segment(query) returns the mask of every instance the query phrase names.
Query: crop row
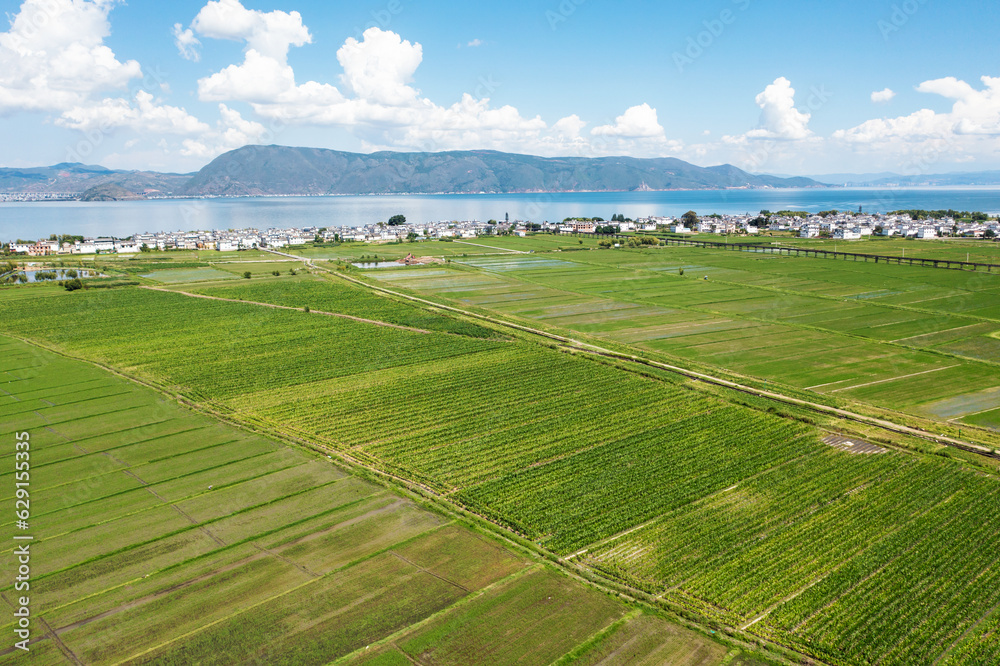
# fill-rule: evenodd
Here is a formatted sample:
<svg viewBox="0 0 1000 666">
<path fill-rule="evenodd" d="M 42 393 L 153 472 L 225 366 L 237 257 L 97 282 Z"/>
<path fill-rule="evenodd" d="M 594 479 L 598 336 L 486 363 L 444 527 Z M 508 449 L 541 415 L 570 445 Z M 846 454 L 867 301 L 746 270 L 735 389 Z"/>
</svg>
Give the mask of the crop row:
<svg viewBox="0 0 1000 666">
<path fill-rule="evenodd" d="M 624 430 L 619 438 L 539 467 L 530 468 L 458 493 L 457 497 L 468 504 L 533 536 L 558 552 L 569 552 L 633 527 L 680 506 L 727 487 L 796 456 L 803 442 L 796 439 L 807 432 L 805 427 L 742 407 L 723 406 L 664 425 L 642 422 Z"/>
</svg>

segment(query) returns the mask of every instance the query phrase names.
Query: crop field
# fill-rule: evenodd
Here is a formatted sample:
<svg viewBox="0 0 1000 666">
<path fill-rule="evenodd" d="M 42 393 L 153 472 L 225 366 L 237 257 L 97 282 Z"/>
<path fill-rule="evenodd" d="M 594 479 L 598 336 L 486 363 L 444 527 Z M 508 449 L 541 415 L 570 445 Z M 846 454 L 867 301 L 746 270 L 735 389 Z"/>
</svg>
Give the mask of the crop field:
<svg viewBox="0 0 1000 666">
<path fill-rule="evenodd" d="M 748 254 L 674 246 L 642 250 L 611 250 L 526 255 L 462 260 L 481 272 L 368 274 L 386 285 L 430 294 L 626 344 L 798 388 L 937 418 L 968 419 L 970 424 L 993 422 L 976 416 L 1000 404 L 1000 275 L 858 262 Z M 520 239 L 504 239 L 513 248 Z M 968 409 L 954 409 L 967 401 Z"/>
<path fill-rule="evenodd" d="M 309 307 L 315 311 L 336 313 L 420 329 L 452 333 L 465 336 L 483 338 L 495 336 L 495 332 L 476 324 L 463 322 L 388 298 L 361 287 L 342 282 L 338 289 L 331 289 L 329 280 L 312 276 L 303 276 L 296 279 L 275 280 L 264 282 L 246 281 L 219 287 L 193 287 L 186 291 L 228 299 L 267 303 L 289 307 L 302 308 Z"/>
<path fill-rule="evenodd" d="M 434 652 L 437 660 L 494 649 L 499 663 L 542 663 L 597 642 L 631 611 L 624 604 L 530 560 L 457 523 L 340 469 L 324 456 L 308 454 L 195 414 L 103 369 L 0 336 L 0 430 L 11 442 L 15 432 L 30 432 L 31 452 L 31 587 L 33 639 L 30 664 L 211 663 L 325 664 L 341 656 L 363 657 L 371 644 Z M 691 664 L 719 664 L 729 648 L 653 616 L 671 640 L 648 645 L 648 650 L 673 650 L 704 656 Z M 13 505 L 13 450 L 2 456 L 6 499 Z M 0 663 L 18 663 L 26 657 L 11 647 L 0 649 Z M 13 545 L 2 547 L 3 570 L 14 571 Z M 11 579 L 0 584 L 0 594 L 8 602 L 16 598 Z M 10 519 L 2 527 L 9 545 L 15 526 Z M 442 635 L 443 627 L 464 627 L 466 633 Z M 2 629 L 13 636 L 12 618 L 6 617 Z M 519 627 L 509 624 L 521 612 Z"/>
<path fill-rule="evenodd" d="M 184 269 L 171 269 L 167 269 L 154 271 L 141 276 L 162 283 L 171 284 L 202 281 L 217 280 L 235 279 L 235 276 L 230 273 L 210 268 Z"/>
<path fill-rule="evenodd" d="M 876 238 L 853 241 L 835 241 L 831 239 L 807 239 L 789 238 L 778 241 L 781 245 L 823 250 L 863 254 L 915 258 L 926 258 L 1000 265 L 1000 247 L 996 242 L 967 239 L 890 239 Z M 761 238 L 751 242 L 772 243 L 773 239 Z"/>
<path fill-rule="evenodd" d="M 369 465 L 411 480 L 601 575 L 645 591 L 670 608 L 728 626 L 837 664 L 971 663 L 996 651 L 995 624 L 1000 601 L 1000 481 L 958 461 L 892 451 L 878 456 L 854 455 L 824 443 L 828 431 L 713 395 L 681 381 L 647 377 L 522 341 L 409 331 L 243 303 L 221 302 L 141 289 L 65 293 L 34 301 L 0 291 L 1 328 L 116 367 L 192 397 L 237 420 L 322 443 Z M 92 411 L 62 415 L 85 450 L 93 439 L 105 442 L 103 410 L 119 412 L 116 444 L 91 451 L 120 486 L 122 466 L 156 488 L 190 519 L 147 498 L 116 519 L 127 535 L 106 524 L 88 526 L 94 512 L 113 509 L 114 498 L 67 515 L 81 529 L 52 551 L 52 577 L 74 576 L 57 587 L 53 621 L 62 627 L 80 620 L 65 594 L 115 588 L 103 604 L 125 604 L 150 590 L 120 587 L 144 568 L 128 559 L 128 537 L 142 527 L 151 533 L 139 547 L 176 581 L 174 556 L 201 562 L 223 542 L 242 548 L 251 542 L 297 563 L 278 577 L 269 558 L 244 563 L 233 550 L 228 570 L 248 573 L 198 582 L 261 609 L 254 617 L 235 616 L 231 606 L 206 609 L 208 620 L 194 634 L 183 618 L 166 634 L 150 631 L 145 660 L 162 663 L 174 645 L 190 658 L 206 661 L 219 652 L 250 656 L 263 642 L 274 647 L 265 661 L 288 653 L 307 664 L 319 653 L 347 654 L 375 642 L 375 653 L 351 656 L 385 664 L 408 658 L 458 664 L 469 649 L 492 651 L 498 663 L 615 652 L 613 624 L 643 643 L 643 629 L 625 627 L 628 612 L 597 595 L 544 614 L 567 644 L 540 643 L 536 604 L 511 590 L 553 590 L 552 602 L 562 598 L 562 579 L 513 567 L 492 578 L 459 557 L 461 550 L 421 542 L 455 527 L 341 473 L 319 459 L 298 472 L 275 469 L 269 482 L 203 497 L 184 495 L 214 484 L 204 469 L 257 470 L 245 460 L 275 453 L 263 440 L 228 440 L 227 429 L 197 447 L 182 435 L 188 424 L 142 417 L 125 398 L 104 395 L 81 377 L 80 394 L 94 399 Z M 327 296 L 333 306 L 351 300 L 352 288 L 332 281 L 284 280 L 291 296 L 257 285 L 260 300 Z M 559 289 L 523 283 L 545 300 L 548 314 L 587 316 L 586 301 L 606 303 L 606 314 L 628 310 L 629 303 L 584 294 L 558 302 Z M 76 445 L 46 430 L 52 450 L 46 464 L 68 489 L 81 482 L 65 459 Z M 390 609 L 362 628 L 343 619 L 365 585 L 377 578 L 387 591 L 366 599 L 364 608 Z M 75 557 L 100 557 L 93 540 L 111 543 L 124 568 L 67 569 Z M 408 562 L 442 561 L 435 573 L 415 599 Z M 526 642 L 515 646 L 483 626 L 526 617 L 517 632 Z M 107 661 L 93 627 L 77 627 L 80 651 Z M 716 315 L 696 321 L 719 344 L 734 332 Z M 135 620 L 105 623 L 126 636 L 140 635 L 144 614 L 136 610 Z M 153 438 L 178 445 L 178 454 L 148 461 Z M 642 316 L 657 319 L 680 307 L 641 302 Z M 357 565 L 359 543 L 402 554 L 404 561 L 380 551 Z M 198 586 L 178 597 L 177 608 L 199 609 Z M 341 541 L 313 535 L 334 526 L 358 537 Z M 462 616 L 443 615 L 408 631 L 410 624 L 454 605 Z M 455 278 L 479 277 L 501 287 L 508 275 L 455 273 Z M 414 549 L 411 557 L 392 544 L 396 534 Z M 609 268 L 582 265 L 576 278 L 586 286 L 588 271 Z M 622 279 L 647 281 L 646 272 L 631 268 Z M 528 274 L 531 281 L 563 269 L 548 267 Z M 64 382 L 50 380 L 46 391 L 65 392 Z M 385 308 L 410 308 L 383 298 Z M 275 584 L 293 588 L 279 596 Z"/>
</svg>

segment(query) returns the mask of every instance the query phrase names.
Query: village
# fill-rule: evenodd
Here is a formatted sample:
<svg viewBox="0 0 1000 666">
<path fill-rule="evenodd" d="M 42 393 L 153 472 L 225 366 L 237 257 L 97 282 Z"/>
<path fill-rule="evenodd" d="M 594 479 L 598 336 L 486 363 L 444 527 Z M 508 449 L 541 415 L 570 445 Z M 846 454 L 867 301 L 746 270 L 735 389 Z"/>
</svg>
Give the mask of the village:
<svg viewBox="0 0 1000 666">
<path fill-rule="evenodd" d="M 533 223 L 520 220 L 448 221 L 414 224 L 405 222 L 394 225 L 383 222 L 353 227 L 312 227 L 259 230 L 255 229 L 141 233 L 123 239 L 106 237 L 66 240 L 12 241 L 4 246 L 5 253 L 34 256 L 108 254 L 135 254 L 146 251 L 203 250 L 226 252 L 263 248 L 280 249 L 315 243 L 335 243 L 358 242 L 379 244 L 436 240 L 461 240 L 496 235 L 526 235 L 532 232 L 559 234 L 620 234 L 657 232 L 681 235 L 705 234 L 747 236 L 779 233 L 804 239 L 825 238 L 848 241 L 876 237 L 927 239 L 954 237 L 993 239 L 1000 233 L 1000 221 L 988 218 L 972 222 L 946 217 L 935 219 L 914 219 L 908 214 L 869 214 L 832 212 L 821 214 L 761 214 L 666 217 L 646 217 L 633 220 L 616 215 L 616 222 L 595 218 Z"/>
</svg>

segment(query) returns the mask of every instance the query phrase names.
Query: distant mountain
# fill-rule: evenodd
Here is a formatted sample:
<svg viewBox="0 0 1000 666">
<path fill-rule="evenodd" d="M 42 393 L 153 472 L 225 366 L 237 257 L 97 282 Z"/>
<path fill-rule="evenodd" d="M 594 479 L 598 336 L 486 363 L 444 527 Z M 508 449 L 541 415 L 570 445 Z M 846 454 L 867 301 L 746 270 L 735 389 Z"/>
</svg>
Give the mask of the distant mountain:
<svg viewBox="0 0 1000 666">
<path fill-rule="evenodd" d="M 889 180 L 902 177 L 900 175 L 892 172 L 882 172 L 880 173 L 854 174 L 842 173 L 838 173 L 818 175 L 810 175 L 808 177 L 823 183 L 839 186 L 848 185 L 861 185 L 872 182 L 882 180 Z"/>
<path fill-rule="evenodd" d="M 135 195 L 157 194 L 172 194 L 191 179 L 191 174 L 167 174 L 152 172 L 111 170 L 104 167 L 71 163 L 62 163 L 53 166 L 22 169 L 0 168 L 0 192 L 36 193 L 47 192 L 77 195 L 98 186 L 113 184 Z"/>
<path fill-rule="evenodd" d="M 825 187 L 809 178 L 782 178 L 750 174 L 730 165 L 702 168 L 674 158 L 640 159 L 625 157 L 597 158 L 545 158 L 488 151 L 460 151 L 437 153 L 404 153 L 386 152 L 359 154 L 320 149 L 273 146 L 247 146 L 222 155 L 201 170 L 179 191 L 184 195 L 207 196 L 445 193 L 503 193 L 719 189 L 740 188 Z"/>
<path fill-rule="evenodd" d="M 1000 171 L 981 171 L 977 172 L 961 172 L 942 174 L 930 174 L 906 176 L 889 172 L 874 174 L 830 174 L 822 176 L 812 176 L 815 180 L 834 185 L 844 185 L 858 187 L 951 187 L 976 186 L 1000 186 Z"/>
</svg>

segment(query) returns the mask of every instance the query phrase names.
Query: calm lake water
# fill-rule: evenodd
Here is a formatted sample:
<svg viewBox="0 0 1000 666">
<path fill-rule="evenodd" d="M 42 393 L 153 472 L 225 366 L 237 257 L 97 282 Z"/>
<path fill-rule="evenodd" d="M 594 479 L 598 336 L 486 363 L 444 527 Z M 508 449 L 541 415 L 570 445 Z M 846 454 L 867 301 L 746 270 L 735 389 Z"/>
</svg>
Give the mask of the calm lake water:
<svg viewBox="0 0 1000 666">
<path fill-rule="evenodd" d="M 35 239 L 55 234 L 126 237 L 141 232 L 258 228 L 357 226 L 387 220 L 391 215 L 402 214 L 413 223 L 447 220 L 521 219 L 536 222 L 553 221 L 575 216 L 609 218 L 618 212 L 633 218 L 651 215 L 678 216 L 691 209 L 701 213 L 735 214 L 768 210 L 794 209 L 815 212 L 832 209 L 883 212 L 899 209 L 956 209 L 1000 213 L 1000 189 L 972 188 L 950 189 L 926 188 L 887 189 L 844 189 L 732 190 L 719 191 L 476 195 L 418 195 L 334 197 L 292 197 L 87 203 L 75 202 L 1 203 L 0 208 L 0 240 Z"/>
</svg>

